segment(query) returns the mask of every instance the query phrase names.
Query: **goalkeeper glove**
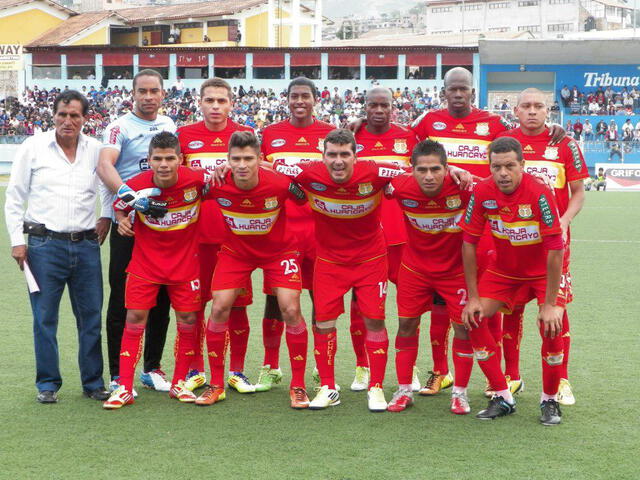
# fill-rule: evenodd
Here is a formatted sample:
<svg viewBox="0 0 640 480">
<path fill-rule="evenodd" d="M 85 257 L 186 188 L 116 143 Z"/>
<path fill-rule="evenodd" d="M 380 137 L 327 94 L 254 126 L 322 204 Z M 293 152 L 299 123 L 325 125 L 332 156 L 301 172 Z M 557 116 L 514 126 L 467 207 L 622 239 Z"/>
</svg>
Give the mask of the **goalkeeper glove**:
<svg viewBox="0 0 640 480">
<path fill-rule="evenodd" d="M 162 218 L 167 212 L 167 202 L 154 200 L 148 197 L 161 195 L 161 190 L 158 188 L 147 188 L 136 192 L 125 183 L 118 189 L 117 196 L 128 205 L 143 214 L 151 216 L 155 218 Z"/>
</svg>

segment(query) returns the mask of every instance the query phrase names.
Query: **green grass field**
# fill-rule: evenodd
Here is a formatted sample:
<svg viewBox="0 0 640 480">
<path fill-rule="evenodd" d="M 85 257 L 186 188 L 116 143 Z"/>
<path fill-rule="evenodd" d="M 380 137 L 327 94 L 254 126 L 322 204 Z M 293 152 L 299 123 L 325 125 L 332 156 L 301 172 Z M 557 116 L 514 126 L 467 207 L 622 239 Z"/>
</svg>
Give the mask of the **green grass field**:
<svg viewBox="0 0 640 480">
<path fill-rule="evenodd" d="M 134 406 L 118 411 L 102 411 L 100 404 L 82 397 L 77 364 L 77 340 L 68 298 L 63 298 L 58 336 L 64 380 L 58 405 L 40 405 L 35 401 L 34 370 L 31 317 L 25 281 L 10 256 L 6 228 L 0 228 L 2 285 L 0 300 L 3 309 L 0 340 L 0 478 L 14 479 L 201 478 L 406 479 L 421 478 L 464 479 L 508 478 L 525 479 L 639 479 L 640 425 L 638 412 L 640 344 L 637 333 L 640 304 L 640 194 L 587 192 L 587 205 L 573 227 L 572 265 L 575 299 L 569 310 L 572 323 L 571 379 L 577 399 L 575 407 L 565 407 L 562 426 L 545 428 L 538 424 L 540 380 L 539 339 L 534 324 L 534 311 L 528 310 L 521 365 L 527 390 L 519 396 L 516 415 L 489 423 L 448 413 L 449 393 L 432 398 L 418 397 L 415 407 L 400 414 L 368 412 L 365 393 L 342 392 L 342 405 L 326 411 L 291 411 L 285 385 L 266 393 L 244 396 L 231 391 L 226 401 L 209 408 L 199 408 L 169 400 L 167 395 L 143 390 Z M 351 383 L 354 361 L 345 315 L 340 324 L 337 379 L 344 387 Z M 254 381 L 262 356 L 260 332 L 261 299 L 249 309 L 253 327 L 246 371 Z M 469 391 L 474 413 L 486 404 L 481 392 L 485 380 L 476 366 Z M 429 369 L 430 355 L 424 327 L 418 366 L 424 374 Z M 388 303 L 388 326 L 392 343 L 396 327 L 394 294 L 391 290 Z M 386 391 L 389 400 L 395 383 L 392 355 L 388 365 Z M 173 327 L 165 354 L 167 371 L 171 371 Z M 288 379 L 288 360 L 283 349 L 282 366 Z M 305 312 L 309 312 L 309 302 L 305 297 Z M 106 247 L 102 256 L 107 267 Z"/>
</svg>

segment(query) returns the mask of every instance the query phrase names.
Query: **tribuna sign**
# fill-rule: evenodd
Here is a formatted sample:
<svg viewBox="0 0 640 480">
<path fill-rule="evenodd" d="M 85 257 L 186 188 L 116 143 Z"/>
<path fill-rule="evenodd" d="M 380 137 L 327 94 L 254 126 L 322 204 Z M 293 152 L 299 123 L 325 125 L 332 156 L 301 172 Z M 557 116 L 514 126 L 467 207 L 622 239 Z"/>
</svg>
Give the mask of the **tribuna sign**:
<svg viewBox="0 0 640 480">
<path fill-rule="evenodd" d="M 584 72 L 585 83 L 584 87 L 635 87 L 640 86 L 640 76 L 612 76 L 607 72 L 601 74 L 596 72 Z"/>
</svg>

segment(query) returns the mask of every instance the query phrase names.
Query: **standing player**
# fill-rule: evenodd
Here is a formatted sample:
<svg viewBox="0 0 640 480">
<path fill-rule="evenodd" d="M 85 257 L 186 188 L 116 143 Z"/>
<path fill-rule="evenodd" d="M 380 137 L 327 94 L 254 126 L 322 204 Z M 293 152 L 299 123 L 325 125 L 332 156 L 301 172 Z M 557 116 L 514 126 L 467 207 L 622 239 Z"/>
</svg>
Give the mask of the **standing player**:
<svg viewBox="0 0 640 480">
<path fill-rule="evenodd" d="M 236 131 L 253 131 L 250 127 L 241 126 L 228 118 L 233 105 L 232 89 L 224 79 L 214 78 L 205 81 L 201 86 L 199 104 L 204 120 L 191 125 L 180 127 L 177 132 L 186 165 L 203 168 L 210 172 L 227 162 L 229 137 Z M 226 233 L 225 223 L 216 202 L 203 202 L 199 224 L 200 236 L 198 250 L 202 296 L 202 304 L 196 324 L 199 348 L 192 362 L 191 369 L 186 385 L 190 390 L 203 386 L 206 382 L 202 349 L 204 337 L 205 315 L 206 304 L 211 298 L 210 285 L 218 253 Z M 227 383 L 242 394 L 254 392 L 255 388 L 244 374 L 244 365 L 250 329 L 246 308 L 251 302 L 250 282 L 239 296 L 230 313 L 229 321 L 230 365 Z"/>
<path fill-rule="evenodd" d="M 261 148 L 265 160 L 270 163 L 279 161 L 287 165 L 295 165 L 301 161 L 321 160 L 322 156 L 324 137 L 335 127 L 312 116 L 317 99 L 317 89 L 312 81 L 304 77 L 298 77 L 291 81 L 287 90 L 288 105 L 291 115 L 289 119 L 269 126 L 263 131 Z M 256 387 L 256 391 L 269 391 L 273 383 L 279 383 L 283 375 L 279 367 L 279 354 L 281 338 L 284 327 L 275 296 L 269 294 L 266 299 L 264 316 L 262 325 L 265 353 L 263 365 Z M 303 288 L 311 291 L 316 248 L 313 223 L 309 207 L 305 205 L 299 206 L 290 201 L 287 210 L 287 225 L 297 239 L 297 247 L 301 255 L 300 260 Z"/>
<path fill-rule="evenodd" d="M 434 294 L 438 294 L 445 300 L 455 333 L 452 350 L 455 375 L 451 406 L 451 411 L 456 414 L 468 414 L 470 409 L 466 391 L 473 364 L 473 351 L 466 331 L 461 322 L 461 314 L 465 304 L 467 295 L 461 257 L 462 231 L 458 225 L 470 196 L 470 192 L 462 190 L 447 174 L 447 163 L 446 152 L 441 144 L 428 140 L 419 143 L 413 150 L 411 161 L 414 174 L 404 174 L 394 178 L 388 188 L 388 196 L 394 199 L 402 210 L 409 240 L 404 249 L 398 279 L 397 300 L 399 320 L 398 334 L 396 338 L 396 365 L 399 387 L 387 409 L 396 412 L 403 411 L 413 403 L 412 378 L 412 368 L 417 358 L 419 338 L 418 331 L 421 315 L 431 307 Z"/>
<path fill-rule="evenodd" d="M 368 91 L 365 102 L 365 110 L 368 122 L 355 134 L 356 148 L 359 160 L 371 160 L 377 162 L 392 163 L 400 167 L 409 166 L 413 149 L 417 142 L 415 135 L 410 129 L 390 123 L 393 100 L 390 90 L 382 87 L 376 87 Z M 406 230 L 402 218 L 402 212 L 395 201 L 384 198 L 381 205 L 381 220 L 386 244 L 389 267 L 389 278 L 393 283 L 397 284 L 402 252 L 407 240 Z M 353 345 L 356 356 L 356 374 L 350 389 L 357 391 L 367 389 L 369 376 L 368 359 L 364 343 L 365 325 L 354 297 L 352 297 L 350 312 L 351 319 L 350 330 Z M 420 384 L 417 375 L 414 375 L 415 389 L 420 390 Z"/>
<path fill-rule="evenodd" d="M 524 163 L 521 146 L 516 139 L 505 137 L 494 141 L 489 146 L 492 177 L 477 184 L 460 225 L 464 232 L 463 257 L 465 275 L 469 298 L 463 313 L 463 322 L 469 330 L 475 357 L 496 392 L 485 409 L 476 414 L 479 419 L 492 419 L 513 413 L 515 409 L 515 402 L 502 371 L 497 353 L 498 345 L 488 329 L 487 318 L 493 315 L 501 308 L 512 309 L 519 298 L 527 301 L 536 298 L 540 306 L 538 317 L 542 346 L 543 392 L 541 396 L 541 423 L 547 426 L 561 423 L 561 413 L 557 400 L 563 354 L 563 345 L 561 332 L 564 298 L 559 293 L 563 256 L 562 230 L 553 194 L 540 179 L 524 172 Z M 477 245 L 488 223 L 495 241 L 496 255 L 478 280 Z"/>
<path fill-rule="evenodd" d="M 549 131 L 545 124 L 548 115 L 548 111 L 543 92 L 536 89 L 525 89 L 518 97 L 515 113 L 519 120 L 520 127 L 501 134 L 515 138 L 523 145 L 523 154 L 525 162 L 525 172 L 535 174 L 545 174 L 551 181 L 555 190 L 555 196 L 559 212 L 565 247 L 560 294 L 568 304 L 572 301 L 571 276 L 569 271 L 570 257 L 570 231 L 569 226 L 584 204 L 584 179 L 589 177 L 586 165 L 577 142 L 567 137 L 552 146 Z M 504 329 L 503 344 L 505 363 L 505 372 L 513 393 L 523 388 L 519 370 L 519 353 L 523 319 L 523 308 L 518 306 L 511 315 L 504 315 Z M 569 321 L 566 308 L 563 313 L 563 326 L 562 335 L 564 347 L 564 355 L 558 400 L 561 405 L 572 405 L 576 402 L 568 380 L 568 365 L 570 345 Z"/>
<path fill-rule="evenodd" d="M 100 155 L 97 171 L 105 186 L 113 193 L 119 192 L 125 181 L 142 172 L 149 170 L 148 152 L 150 139 L 161 131 L 175 132 L 176 128 L 172 120 L 168 117 L 158 114 L 164 97 L 162 76 L 156 70 L 144 69 L 134 76 L 133 83 L 134 110 L 117 119 L 108 126 L 104 134 L 104 143 Z M 109 274 L 110 294 L 106 320 L 108 353 L 111 378 L 110 388 L 116 388 L 118 381 L 120 345 L 126 320 L 125 297 L 126 268 L 131 258 L 133 247 L 133 238 L 125 236 L 119 233 L 114 222 L 110 238 L 110 253 Z M 144 367 L 140 380 L 147 387 L 162 391 L 168 391 L 170 386 L 159 367 L 164 347 L 169 319 L 169 299 L 165 288 L 161 288 L 157 306 L 151 310 L 149 317 L 149 327 L 146 331 L 146 343 L 144 355 Z M 125 189 L 121 194 L 126 195 L 130 193 Z M 106 204 L 103 209 L 103 216 L 106 209 Z M 110 204 L 107 211 L 111 211 Z"/>
<path fill-rule="evenodd" d="M 229 141 L 229 157 L 228 164 L 231 171 L 227 176 L 225 185 L 214 188 L 210 194 L 220 206 L 229 231 L 220 251 L 212 283 L 212 308 L 206 334 L 211 370 L 211 384 L 195 402 L 199 405 L 211 405 L 226 398 L 223 385 L 225 353 L 228 336 L 230 311 L 239 293 L 250 280 L 251 273 L 258 268 L 263 269 L 266 285 L 274 292 L 286 327 L 286 339 L 289 350 L 292 372 L 290 391 L 291 408 L 299 409 L 308 408 L 309 403 L 304 380 L 308 342 L 307 330 L 300 308 L 301 279 L 299 265 L 299 258 L 294 239 L 286 224 L 286 199 L 304 200 L 304 193 L 288 179 L 268 169 L 259 167 L 260 157 L 260 146 L 256 137 L 250 132 L 234 132 Z"/>
<path fill-rule="evenodd" d="M 183 402 L 194 403 L 196 396 L 184 387 L 184 379 L 196 347 L 195 325 L 196 313 L 200 306 L 200 283 L 198 277 L 197 248 L 197 224 L 203 192 L 209 184 L 210 175 L 202 170 L 195 171 L 181 166 L 182 160 L 178 139 L 170 132 L 161 132 L 151 139 L 148 155 L 151 171 L 144 172 L 128 180 L 127 186 L 136 191 L 148 188 L 159 188 L 161 192 L 155 199 L 167 206 L 146 214 L 138 212 L 135 227 L 129 215 L 133 208 L 120 199 L 115 204 L 116 218 L 120 235 L 135 238 L 131 261 L 127 267 L 126 298 L 127 317 L 122 339 L 120 355 L 120 384 L 102 406 L 106 409 L 117 409 L 133 403 L 133 381 L 136 365 L 140 357 L 143 335 L 150 310 L 155 304 L 160 286 L 166 287 L 177 318 L 176 361 L 169 396 Z"/>
</svg>

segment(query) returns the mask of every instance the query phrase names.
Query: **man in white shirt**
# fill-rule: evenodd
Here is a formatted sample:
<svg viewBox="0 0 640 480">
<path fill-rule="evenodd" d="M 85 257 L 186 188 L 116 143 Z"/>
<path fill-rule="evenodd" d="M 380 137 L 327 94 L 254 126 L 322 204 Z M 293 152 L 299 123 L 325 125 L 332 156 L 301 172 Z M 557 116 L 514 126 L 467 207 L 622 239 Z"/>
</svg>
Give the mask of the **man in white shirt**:
<svg viewBox="0 0 640 480">
<path fill-rule="evenodd" d="M 104 387 L 101 342 L 101 313 L 103 293 L 100 253 L 100 244 L 105 238 L 109 222 L 102 218 L 97 225 L 95 213 L 99 181 L 96 171 L 100 147 L 99 142 L 80 133 L 87 118 L 88 102 L 80 92 L 68 90 L 58 96 L 54 102 L 54 130 L 38 134 L 28 139 L 20 146 L 13 163 L 11 176 L 6 193 L 5 217 L 12 247 L 12 256 L 22 270 L 28 264 L 39 287 L 39 291 L 30 293 L 34 327 L 37 399 L 41 403 L 57 403 L 57 392 L 62 385 L 56 335 L 59 313 L 59 305 L 65 286 L 69 287 L 69 292 L 78 330 L 79 346 L 78 358 L 82 385 L 85 396 L 102 401 L 109 396 Z M 26 246 L 22 232 L 29 234 Z"/>
</svg>

